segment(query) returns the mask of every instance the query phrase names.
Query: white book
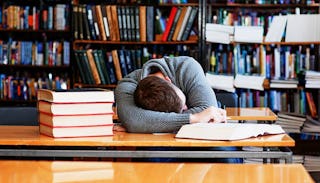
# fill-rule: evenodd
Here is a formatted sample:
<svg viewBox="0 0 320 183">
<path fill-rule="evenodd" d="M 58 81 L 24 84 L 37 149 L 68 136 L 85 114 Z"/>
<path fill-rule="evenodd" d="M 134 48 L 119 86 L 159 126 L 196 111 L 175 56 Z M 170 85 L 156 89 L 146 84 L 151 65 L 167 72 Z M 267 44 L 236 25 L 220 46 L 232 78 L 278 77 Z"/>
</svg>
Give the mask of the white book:
<svg viewBox="0 0 320 183">
<path fill-rule="evenodd" d="M 235 26 L 234 37 L 234 41 L 237 42 L 254 43 L 262 43 L 263 39 L 263 27 L 261 26 Z"/>
<path fill-rule="evenodd" d="M 210 31 L 214 31 L 223 32 L 230 34 L 234 34 L 234 26 L 227 25 L 221 24 L 210 23 L 206 23 L 206 30 Z"/>
<path fill-rule="evenodd" d="M 208 81 L 208 82 L 212 88 L 222 90 L 231 92 L 235 92 L 234 81 L 234 77 L 231 75 L 220 75 L 208 73 L 206 73 L 206 77 Z"/>
<path fill-rule="evenodd" d="M 280 125 L 268 124 L 255 124 L 233 123 L 197 123 L 191 124 L 183 125 L 178 132 L 175 137 L 178 138 L 189 138 L 193 139 L 214 140 L 240 140 L 263 135 L 280 134 L 285 133 L 285 132 Z"/>
<path fill-rule="evenodd" d="M 230 44 L 231 40 L 231 38 L 230 34 L 226 32 L 222 32 L 210 30 L 209 30 L 205 32 L 206 37 L 206 41 L 209 42 L 215 43 Z"/>
<path fill-rule="evenodd" d="M 286 15 L 288 16 L 287 23 L 285 41 L 288 42 L 319 42 L 320 40 L 320 14 L 301 14 L 299 15 Z"/>
<path fill-rule="evenodd" d="M 263 91 L 264 89 L 263 82 L 264 84 L 265 76 L 259 76 L 249 75 L 245 75 L 237 74 L 234 81 L 234 86 L 237 88 L 242 88 L 253 89 Z"/>
<path fill-rule="evenodd" d="M 284 34 L 287 21 L 287 16 L 280 15 L 278 16 L 273 16 L 272 21 L 268 29 L 268 30 L 267 34 L 265 38 L 265 42 L 281 42 L 282 37 Z"/>
</svg>

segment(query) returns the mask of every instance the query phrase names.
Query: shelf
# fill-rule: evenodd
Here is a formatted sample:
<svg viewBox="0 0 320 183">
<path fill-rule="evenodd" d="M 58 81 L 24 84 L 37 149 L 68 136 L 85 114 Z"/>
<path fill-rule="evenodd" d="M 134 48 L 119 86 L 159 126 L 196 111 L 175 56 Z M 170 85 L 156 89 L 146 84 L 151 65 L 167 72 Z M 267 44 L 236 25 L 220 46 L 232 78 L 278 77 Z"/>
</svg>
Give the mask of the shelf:
<svg viewBox="0 0 320 183">
<path fill-rule="evenodd" d="M 48 70 L 53 69 L 66 70 L 70 69 L 70 66 L 55 66 L 41 65 L 43 66 L 35 65 L 30 65 L 14 64 L 15 65 L 7 64 L 0 64 L 0 68 L 5 68 L 10 69 L 8 68 L 14 69 L 12 68 L 17 69 L 25 69 L 32 70 L 34 69 L 39 70 L 43 69 Z"/>
<path fill-rule="evenodd" d="M 76 88 L 102 88 L 115 89 L 116 87 L 116 85 L 109 85 L 93 84 L 88 84 L 78 83 L 74 83 L 73 87 Z"/>
<path fill-rule="evenodd" d="M 278 8 L 282 8 L 282 9 L 286 8 L 286 9 L 290 8 L 294 8 L 298 7 L 303 8 L 317 8 L 319 7 L 319 3 L 315 3 L 310 5 L 304 4 L 248 4 L 242 3 L 244 4 L 238 3 L 216 3 L 212 4 L 208 3 L 209 6 L 220 8 L 221 7 L 241 8 L 273 8 L 271 9 Z"/>
<path fill-rule="evenodd" d="M 117 45 L 121 44 L 122 45 L 159 45 L 168 45 L 187 44 L 198 44 L 198 37 L 196 36 L 190 36 L 190 39 L 186 41 L 160 41 L 162 35 L 156 35 L 156 41 L 149 42 L 133 41 L 111 41 L 93 40 L 76 40 L 72 43 L 75 45 L 82 44 L 104 44 Z"/>
</svg>

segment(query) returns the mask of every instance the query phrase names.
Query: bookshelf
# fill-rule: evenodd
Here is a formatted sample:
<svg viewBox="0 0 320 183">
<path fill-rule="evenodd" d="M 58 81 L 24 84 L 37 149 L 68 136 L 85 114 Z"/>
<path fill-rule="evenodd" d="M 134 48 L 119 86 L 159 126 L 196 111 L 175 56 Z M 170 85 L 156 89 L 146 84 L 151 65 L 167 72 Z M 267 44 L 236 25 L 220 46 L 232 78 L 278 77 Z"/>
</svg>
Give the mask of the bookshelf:
<svg viewBox="0 0 320 183">
<path fill-rule="evenodd" d="M 315 122 L 319 122 L 320 87 L 307 87 L 306 80 L 308 71 L 320 71 L 320 40 L 296 41 L 287 41 L 287 36 L 289 28 L 289 17 L 299 13 L 301 15 L 309 14 L 314 15 L 319 14 L 320 10 L 320 5 L 318 1 L 280 1 L 267 1 L 254 1 L 252 2 L 232 0 L 225 1 L 205 0 L 201 4 L 204 16 L 203 25 L 204 29 L 201 54 L 206 61 L 203 66 L 206 72 L 217 75 L 225 75 L 235 77 L 239 74 L 250 76 L 262 76 L 266 79 L 261 90 L 256 90 L 245 88 L 234 88 L 240 98 L 240 104 L 244 107 L 258 107 L 260 106 L 269 107 L 278 114 L 282 112 L 296 113 L 305 116 L 311 116 L 312 112 L 309 104 L 314 103 L 317 109 L 316 114 L 311 119 Z M 210 41 L 206 39 L 207 23 L 226 25 L 235 29 L 237 25 L 244 26 L 257 26 L 262 27 L 263 33 L 261 42 L 240 41 L 234 41 L 236 37 L 236 32 L 231 36 L 226 36 L 227 40 L 218 40 L 213 37 L 209 37 Z M 298 133 L 290 133 L 296 140 L 296 145 L 293 149 L 294 155 L 314 155 L 319 156 L 319 141 L 318 139 L 319 131 L 309 132 L 303 132 L 300 128 Z M 280 14 L 288 18 L 286 28 L 279 41 L 267 41 L 267 34 L 271 29 L 272 19 Z M 306 97 L 311 94 L 313 98 L 311 102 Z M 275 84 L 280 77 L 282 80 Z M 222 41 L 228 42 L 223 44 Z"/>
<path fill-rule="evenodd" d="M 152 58 L 160 58 L 167 55 L 177 56 L 178 55 L 189 55 L 195 57 L 196 59 L 200 58 L 199 49 L 199 38 L 198 33 L 200 29 L 200 24 L 197 17 L 199 10 L 199 5 L 198 1 L 188 1 L 188 3 L 164 3 L 161 1 L 116 1 L 108 2 L 79 0 L 73 2 L 72 20 L 74 41 L 72 42 L 73 56 L 76 64 L 73 64 L 74 76 L 74 83 L 73 87 L 94 87 L 115 88 L 117 81 L 130 72 L 141 67 L 143 63 Z M 185 18 L 184 28 L 180 28 L 172 29 L 172 35 L 176 34 L 174 39 L 164 39 L 164 33 L 167 28 L 170 14 L 174 8 L 184 10 L 188 16 L 177 16 L 182 24 Z M 87 50 L 92 50 L 92 53 L 99 52 L 98 58 L 93 54 L 96 68 L 85 66 L 85 63 L 90 61 L 90 54 Z M 101 16 L 97 13 L 98 16 L 91 18 L 92 12 L 101 12 Z M 98 75 L 102 78 L 108 78 L 104 81 L 93 77 Z M 83 25 L 78 23 L 78 21 L 84 21 Z M 91 73 L 91 76 L 86 75 L 85 73 Z M 104 67 L 108 70 L 103 71 Z M 99 72 L 99 66 L 102 72 Z M 100 62 L 105 61 L 105 63 Z"/>
<path fill-rule="evenodd" d="M 71 2 L 67 0 L 52 1 L 48 0 L 32 1 L 34 0 L 22 2 L 14 0 L 4 0 L 0 2 L 0 10 L 1 14 L 0 23 L 0 73 L 1 77 L 0 90 L 0 106 L 36 106 L 36 91 L 40 88 L 49 88 L 70 87 L 70 78 L 71 74 L 70 63 L 70 48 L 71 44 L 70 35 L 70 12 Z"/>
<path fill-rule="evenodd" d="M 318 14 L 319 10 L 319 3 L 315 3 L 311 1 L 304 1 L 299 3 L 291 2 L 280 4 L 280 0 L 277 4 L 265 3 L 245 3 L 241 1 L 204 1 L 202 5 L 205 16 L 204 31 L 207 23 L 226 25 L 234 27 L 235 33 L 238 27 L 262 27 L 263 33 L 262 42 L 236 41 L 237 34 L 233 35 L 235 39 L 226 44 L 205 41 L 202 51 L 202 54 L 206 61 L 203 66 L 206 72 L 212 72 L 215 74 L 231 75 L 236 76 L 237 74 L 248 75 L 264 75 L 268 83 L 263 90 L 259 91 L 249 90 L 245 88 L 238 88 L 237 91 L 245 107 L 253 107 L 260 105 L 272 108 L 275 112 L 282 111 L 295 112 L 305 114 L 309 113 L 308 105 L 306 100 L 299 100 L 305 97 L 305 92 L 310 89 L 304 87 L 303 71 L 308 70 L 312 70 L 319 71 L 319 40 L 309 41 L 286 41 L 283 35 L 282 40 L 269 42 L 265 41 L 269 29 L 273 18 L 279 15 L 289 16 L 299 12 L 301 15 L 306 14 Z M 297 84 L 293 87 L 289 87 L 285 84 L 272 84 L 280 79 L 293 81 L 294 79 Z M 291 65 L 280 65 L 285 63 L 290 59 L 296 59 L 291 61 Z M 317 90 L 313 90 L 312 93 L 317 100 Z"/>
</svg>

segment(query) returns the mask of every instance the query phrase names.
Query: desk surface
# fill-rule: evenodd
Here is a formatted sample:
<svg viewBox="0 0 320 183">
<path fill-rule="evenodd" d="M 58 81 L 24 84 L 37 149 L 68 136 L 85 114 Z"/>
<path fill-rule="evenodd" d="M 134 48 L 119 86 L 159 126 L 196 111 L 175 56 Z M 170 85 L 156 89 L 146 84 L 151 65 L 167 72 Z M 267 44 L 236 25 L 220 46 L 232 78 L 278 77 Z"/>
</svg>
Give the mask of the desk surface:
<svg viewBox="0 0 320 183">
<path fill-rule="evenodd" d="M 28 161 L 0 160 L 0 181 L 3 183 L 11 182 L 9 183 L 31 182 L 35 183 L 40 182 L 55 182 L 78 181 L 128 183 L 142 183 L 147 182 L 162 183 L 171 182 L 169 183 L 224 182 L 242 182 L 251 183 L 261 182 L 270 183 L 274 182 L 289 183 L 309 183 L 314 182 L 309 174 L 301 164 L 223 164 L 201 163 L 148 163 L 126 162 L 116 162 L 64 161 Z"/>
<path fill-rule="evenodd" d="M 231 107 L 227 107 L 226 109 L 228 117 L 233 120 L 258 120 L 269 121 L 273 121 L 277 120 L 277 116 L 271 109 L 263 107 L 245 108 L 240 108 L 234 107 L 236 108 Z"/>
<path fill-rule="evenodd" d="M 159 135 L 149 134 L 139 134 L 120 132 L 115 132 L 114 136 L 104 137 L 78 138 L 53 138 L 42 135 L 39 134 L 38 126 L 0 126 L 0 145 L 22 145 L 45 146 L 125 146 L 129 147 L 148 146 L 161 146 L 184 147 L 184 146 L 191 147 L 204 147 L 227 146 L 249 146 L 272 147 L 291 147 L 295 145 L 295 141 L 290 136 L 286 134 L 264 136 L 236 141 L 209 141 L 203 140 L 181 139 L 174 138 L 174 134 L 163 134 Z"/>
</svg>

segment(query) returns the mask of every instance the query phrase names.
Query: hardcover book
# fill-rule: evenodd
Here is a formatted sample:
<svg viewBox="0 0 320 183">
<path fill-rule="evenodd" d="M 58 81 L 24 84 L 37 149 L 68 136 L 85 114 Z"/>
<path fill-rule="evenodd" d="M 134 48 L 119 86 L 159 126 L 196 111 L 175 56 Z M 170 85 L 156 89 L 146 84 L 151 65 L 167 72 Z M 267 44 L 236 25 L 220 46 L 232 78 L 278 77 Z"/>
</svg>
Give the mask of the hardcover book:
<svg viewBox="0 0 320 183">
<path fill-rule="evenodd" d="M 76 126 L 80 127 L 81 126 L 91 126 L 104 125 L 108 125 L 113 124 L 113 114 L 106 114 L 86 115 L 55 115 L 48 113 L 39 112 L 38 117 L 39 115 L 39 123 L 50 127 L 65 127 Z"/>
<path fill-rule="evenodd" d="M 62 89 L 55 90 L 43 89 L 39 89 L 37 95 L 37 99 L 40 100 L 51 102 L 60 103 L 67 103 L 88 102 L 106 102 L 113 103 L 114 101 L 114 92 L 110 90 L 106 89 L 94 88 L 76 88 L 74 89 L 70 89 L 66 90 Z"/>
<path fill-rule="evenodd" d="M 46 135 L 47 136 L 59 138 L 72 137 L 89 137 L 108 136 L 112 136 L 113 134 L 113 124 L 107 125 L 88 126 L 76 127 L 51 127 L 41 124 L 40 125 L 40 134 Z"/>
<path fill-rule="evenodd" d="M 106 114 L 113 114 L 113 112 L 112 105 L 113 107 L 113 102 L 92 102 L 72 103 L 54 103 L 40 100 L 39 102 L 38 100 L 38 108 L 39 112 L 50 113 L 48 114 L 57 115 L 87 115 Z"/>
<path fill-rule="evenodd" d="M 285 133 L 285 132 L 280 125 L 266 124 L 255 124 L 249 123 L 245 124 L 241 123 L 197 123 L 191 124 L 183 125 L 179 130 L 175 137 L 178 138 L 200 139 L 207 140 L 240 140 L 263 135 L 280 134 Z"/>
</svg>

